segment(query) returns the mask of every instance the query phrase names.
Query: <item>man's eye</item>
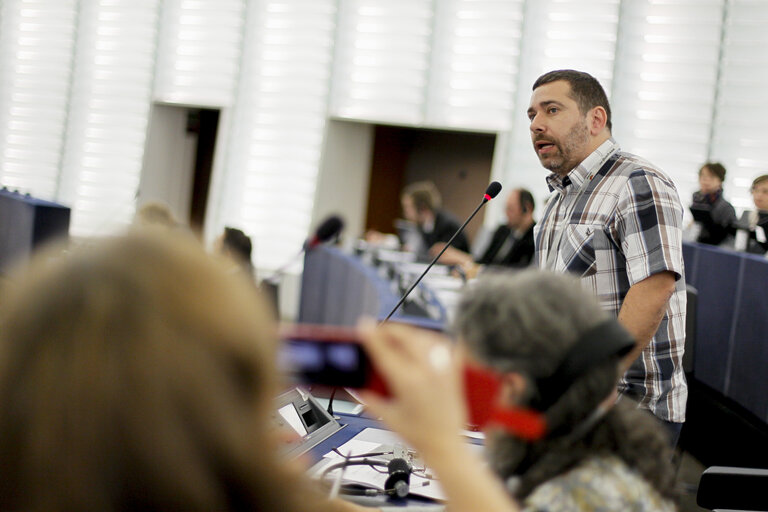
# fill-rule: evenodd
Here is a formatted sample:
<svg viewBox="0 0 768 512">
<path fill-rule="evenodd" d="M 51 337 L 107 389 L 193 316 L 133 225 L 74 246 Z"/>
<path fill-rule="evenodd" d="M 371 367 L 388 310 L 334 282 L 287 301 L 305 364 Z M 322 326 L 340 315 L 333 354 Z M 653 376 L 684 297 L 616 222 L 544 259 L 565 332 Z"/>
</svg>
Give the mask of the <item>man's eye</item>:
<svg viewBox="0 0 768 512">
<path fill-rule="evenodd" d="M 556 113 L 559 109 L 556 107 L 549 107 L 547 111 L 548 113 L 552 114 Z"/>
</svg>

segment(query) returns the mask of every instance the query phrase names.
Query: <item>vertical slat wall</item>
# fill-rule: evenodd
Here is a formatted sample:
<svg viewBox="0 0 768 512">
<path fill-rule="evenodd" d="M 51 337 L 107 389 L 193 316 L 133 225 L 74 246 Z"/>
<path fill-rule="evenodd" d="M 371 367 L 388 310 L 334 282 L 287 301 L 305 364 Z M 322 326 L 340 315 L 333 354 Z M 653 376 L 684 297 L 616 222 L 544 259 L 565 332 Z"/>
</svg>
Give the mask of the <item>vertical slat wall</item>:
<svg viewBox="0 0 768 512">
<path fill-rule="evenodd" d="M 215 107 L 232 106 L 239 72 L 246 4 L 246 0 L 219 0 L 215 2 L 199 0 L 162 0 L 161 5 L 161 16 L 154 98 L 160 102 Z"/>
<path fill-rule="evenodd" d="M 637 0 L 623 3 L 613 91 L 614 133 L 624 149 L 638 154 L 659 166 L 675 179 L 683 204 L 690 204 L 692 193 L 698 188 L 697 173 L 700 166 L 706 161 L 714 108 L 723 12 L 723 0 L 669 0 L 662 2 L 650 0 Z"/>
<path fill-rule="evenodd" d="M 130 223 L 135 210 L 135 202 L 141 171 L 152 91 L 159 10 L 159 0 L 81 0 L 80 7 L 77 47 L 59 195 L 58 200 L 72 207 L 71 233 L 77 236 L 88 236 L 112 233 Z"/>
<path fill-rule="evenodd" d="M 762 0 L 731 0 L 728 5 L 725 37 L 723 42 L 713 139 L 709 148 L 711 157 L 722 161 L 727 169 L 725 193 L 737 209 L 754 209 L 750 188 L 753 178 L 768 173 L 768 102 L 764 99 L 768 87 L 768 5 Z"/>
<path fill-rule="evenodd" d="M 431 48 L 433 23 L 433 0 L 391 0 L 384 2 L 377 0 L 339 0 L 337 39 L 333 76 L 333 92 L 330 113 L 335 117 L 415 125 L 422 124 Z"/>
<path fill-rule="evenodd" d="M 225 225 L 237 226 L 251 234 L 255 241 L 255 261 L 258 267 L 273 268 L 283 263 L 299 250 L 309 230 L 327 115 L 336 12 L 336 3 L 332 0 L 297 0 L 290 2 L 251 0 L 248 5 L 245 40 L 238 91 L 231 117 L 221 196 L 217 205 L 213 229 L 217 232 Z"/>
<path fill-rule="evenodd" d="M 3 0 L 0 4 L 0 183 L 4 186 L 50 200 L 55 199 L 57 188 L 69 97 L 75 39 L 78 4 L 75 0 Z"/>
<path fill-rule="evenodd" d="M 485 131 L 501 131 L 510 129 L 522 31 L 524 0 L 442 0 L 435 3 L 434 28 L 424 124 L 435 127 Z"/>
</svg>

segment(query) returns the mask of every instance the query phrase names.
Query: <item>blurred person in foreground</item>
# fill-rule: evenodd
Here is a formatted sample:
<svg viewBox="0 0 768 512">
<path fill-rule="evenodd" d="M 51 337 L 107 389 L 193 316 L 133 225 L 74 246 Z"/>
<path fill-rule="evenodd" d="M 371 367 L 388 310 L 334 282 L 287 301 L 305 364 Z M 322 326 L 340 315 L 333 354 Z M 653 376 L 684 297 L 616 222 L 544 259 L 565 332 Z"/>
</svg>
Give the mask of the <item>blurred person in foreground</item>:
<svg viewBox="0 0 768 512">
<path fill-rule="evenodd" d="M 481 277 L 460 301 L 455 326 L 458 344 L 450 350 L 445 340 L 436 334 L 396 325 L 363 328 L 365 344 L 394 395 L 390 400 L 369 392 L 363 395 L 370 408 L 420 452 L 447 494 L 449 509 L 456 512 L 529 510 L 566 511 L 674 511 L 671 453 L 663 427 L 625 398 L 616 402 L 616 384 L 620 371 L 621 351 L 632 348 L 633 340 L 572 277 L 531 270 L 517 274 Z M 543 438 L 532 442 L 492 426 L 486 430 L 486 456 L 491 465 L 485 466 L 459 435 L 467 420 L 461 380 L 464 359 L 490 368 L 500 375 L 502 385 L 498 400 L 499 406 L 542 414 L 548 428 Z M 600 343 L 612 343 L 601 355 L 583 360 L 580 369 L 563 382 L 563 368 Z"/>
<path fill-rule="evenodd" d="M 152 230 L 96 243 L 62 258 L 38 257 L 32 267 L 3 291 L 0 331 L 0 510 L 71 510 L 88 511 L 149 510 L 219 511 L 232 510 L 263 511 L 348 510 L 351 505 L 328 502 L 312 489 L 297 469 L 276 459 L 277 440 L 270 421 L 274 397 L 280 392 L 275 368 L 276 328 L 252 286 L 225 271 L 224 266 L 207 255 L 201 246 L 189 238 Z"/>
<path fill-rule="evenodd" d="M 471 254 L 452 247 L 447 248 L 445 252 L 440 258 L 439 263 L 450 265 L 461 265 L 467 276 L 475 277 L 484 266 L 491 266 L 509 268 L 523 268 L 529 266 L 533 258 L 535 251 L 533 229 L 535 225 L 534 216 L 535 201 L 532 194 L 524 188 L 513 189 L 508 195 L 505 205 L 506 222 L 495 230 L 487 247 L 476 261 Z M 438 243 L 431 247 L 430 253 L 434 258 L 442 249 L 444 244 Z"/>
<path fill-rule="evenodd" d="M 690 209 L 699 227 L 699 232 L 696 238 L 696 242 L 713 245 L 719 245 L 729 241 L 732 243 L 735 230 L 736 216 L 734 208 L 723 196 L 723 184 L 727 170 L 722 164 L 715 162 L 707 162 L 700 168 L 698 176 L 699 190 L 693 194 Z"/>
</svg>

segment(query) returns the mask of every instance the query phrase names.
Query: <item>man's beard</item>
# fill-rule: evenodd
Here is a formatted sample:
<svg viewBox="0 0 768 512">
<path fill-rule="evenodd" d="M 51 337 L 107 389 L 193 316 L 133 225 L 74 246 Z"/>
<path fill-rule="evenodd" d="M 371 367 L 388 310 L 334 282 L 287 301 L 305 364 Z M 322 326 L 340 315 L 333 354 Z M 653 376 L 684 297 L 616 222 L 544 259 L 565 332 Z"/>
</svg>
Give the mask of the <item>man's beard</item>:
<svg viewBox="0 0 768 512">
<path fill-rule="evenodd" d="M 543 167 L 559 175 L 565 175 L 580 163 L 581 160 L 575 162 L 573 154 L 580 154 L 582 149 L 589 143 L 589 129 L 585 123 L 576 123 L 571 128 L 562 142 L 551 141 L 557 148 L 559 155 L 546 161 L 539 157 Z"/>
</svg>

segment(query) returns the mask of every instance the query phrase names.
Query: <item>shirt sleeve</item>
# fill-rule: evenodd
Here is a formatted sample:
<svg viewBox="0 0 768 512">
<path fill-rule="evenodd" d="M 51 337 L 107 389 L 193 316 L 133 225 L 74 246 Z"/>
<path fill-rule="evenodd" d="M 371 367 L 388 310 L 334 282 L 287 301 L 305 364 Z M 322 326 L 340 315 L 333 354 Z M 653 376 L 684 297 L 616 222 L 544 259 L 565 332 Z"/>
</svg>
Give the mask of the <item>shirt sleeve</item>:
<svg viewBox="0 0 768 512">
<path fill-rule="evenodd" d="M 682 250 L 682 230 L 683 208 L 674 185 L 667 177 L 648 169 L 639 168 L 632 171 L 626 184 L 621 191 L 618 200 L 615 224 L 616 236 L 626 260 L 627 274 L 630 286 L 655 274 L 665 271 L 673 272 L 677 281 L 684 273 Z"/>
</svg>

